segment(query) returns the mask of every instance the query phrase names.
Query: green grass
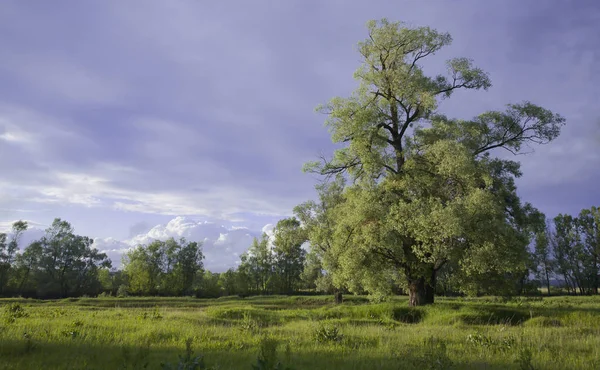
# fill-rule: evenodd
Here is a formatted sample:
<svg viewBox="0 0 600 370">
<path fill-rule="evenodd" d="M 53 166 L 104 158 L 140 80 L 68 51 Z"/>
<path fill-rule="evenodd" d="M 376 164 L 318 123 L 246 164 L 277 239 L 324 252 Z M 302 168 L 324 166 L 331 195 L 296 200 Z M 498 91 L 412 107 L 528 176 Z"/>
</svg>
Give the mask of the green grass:
<svg viewBox="0 0 600 370">
<path fill-rule="evenodd" d="M 136 369 L 140 368 L 161 369 L 161 363 L 177 364 L 178 356 L 184 355 L 188 338 L 195 354 L 203 354 L 206 365 L 221 369 L 251 369 L 265 343 L 277 343 L 277 359 L 293 369 L 525 369 L 530 364 L 536 369 L 600 369 L 600 297 L 558 297 L 508 300 L 494 297 L 471 299 L 439 298 L 434 306 L 409 308 L 405 297 L 397 297 L 387 303 L 371 304 L 363 297 L 348 297 L 342 305 L 332 305 L 333 297 L 272 297 L 204 299 L 184 298 L 88 298 L 45 301 L 22 299 L 0 299 L 0 369 Z"/>
</svg>

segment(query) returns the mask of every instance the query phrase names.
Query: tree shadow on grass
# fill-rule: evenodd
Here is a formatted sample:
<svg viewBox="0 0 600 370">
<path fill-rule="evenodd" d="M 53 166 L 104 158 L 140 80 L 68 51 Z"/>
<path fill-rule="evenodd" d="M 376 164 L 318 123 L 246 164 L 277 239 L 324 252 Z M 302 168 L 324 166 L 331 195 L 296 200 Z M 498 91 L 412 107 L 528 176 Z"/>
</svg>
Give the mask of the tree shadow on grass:
<svg viewBox="0 0 600 370">
<path fill-rule="evenodd" d="M 176 346 L 163 344 L 130 346 L 114 344 L 96 344 L 74 341 L 67 343 L 51 343 L 24 338 L 20 340 L 3 341 L 0 350 L 0 369 L 162 369 L 162 364 L 170 363 L 175 369 L 180 357 L 185 354 L 185 345 Z M 488 363 L 480 362 L 469 363 L 450 360 L 444 345 L 434 340 L 420 345 L 412 346 L 392 356 L 384 356 L 368 350 L 358 351 L 356 347 L 337 351 L 329 349 L 318 350 L 279 345 L 278 361 L 293 369 L 354 369 L 358 370 L 367 369 L 460 369 L 464 368 L 477 369 L 498 369 L 513 368 L 515 364 L 507 362 Z M 202 355 L 207 366 L 214 366 L 219 369 L 251 369 L 257 360 L 258 347 L 219 349 L 204 349 L 198 344 L 193 350 L 194 356 Z"/>
</svg>

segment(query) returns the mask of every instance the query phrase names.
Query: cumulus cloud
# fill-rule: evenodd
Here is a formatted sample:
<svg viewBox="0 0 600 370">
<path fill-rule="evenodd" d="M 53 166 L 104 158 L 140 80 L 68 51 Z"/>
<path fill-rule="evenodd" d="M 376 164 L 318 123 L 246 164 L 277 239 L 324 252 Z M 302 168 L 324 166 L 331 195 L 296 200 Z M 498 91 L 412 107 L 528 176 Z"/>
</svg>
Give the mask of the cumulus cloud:
<svg viewBox="0 0 600 370">
<path fill-rule="evenodd" d="M 254 237 L 260 237 L 260 231 L 254 231 L 244 227 L 227 227 L 210 221 L 197 221 L 184 217 L 176 217 L 165 224 L 157 225 L 145 233 L 120 241 L 113 238 L 95 238 L 95 247 L 108 254 L 113 262 L 113 266 L 119 266 L 123 255 L 127 250 L 141 244 L 148 244 L 155 240 L 165 240 L 172 237 L 178 240 L 183 237 L 188 241 L 196 241 L 202 243 L 205 260 L 205 268 L 215 272 L 221 272 L 235 266 L 239 260 L 239 256 L 249 248 Z"/>
<path fill-rule="evenodd" d="M 261 236 L 262 232 L 272 233 L 272 225 L 267 225 L 261 230 L 254 230 L 240 226 L 226 227 L 217 223 L 206 221 L 198 221 L 184 217 L 175 217 L 165 224 L 157 225 L 144 232 L 127 239 L 119 240 L 111 237 L 107 238 L 94 238 L 94 248 L 108 255 L 112 262 L 113 267 L 118 268 L 122 267 L 122 258 L 127 251 L 136 246 L 142 244 L 146 245 L 156 240 L 165 240 L 171 238 L 179 239 L 184 238 L 188 241 L 194 241 L 202 243 L 202 247 L 205 258 L 204 262 L 205 268 L 215 272 L 221 272 L 238 265 L 240 255 L 250 247 L 254 238 Z M 22 234 L 19 245 L 21 249 L 44 236 L 46 226 L 32 221 L 28 221 L 30 228 Z M 13 222 L 0 222 L 0 232 L 9 232 Z"/>
</svg>

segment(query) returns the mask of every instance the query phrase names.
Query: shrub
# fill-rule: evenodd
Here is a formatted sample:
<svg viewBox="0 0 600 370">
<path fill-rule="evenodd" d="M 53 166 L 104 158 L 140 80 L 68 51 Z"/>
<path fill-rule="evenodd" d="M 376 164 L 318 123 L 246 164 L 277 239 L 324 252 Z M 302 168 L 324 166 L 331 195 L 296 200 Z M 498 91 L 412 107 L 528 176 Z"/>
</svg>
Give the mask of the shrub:
<svg viewBox="0 0 600 370">
<path fill-rule="evenodd" d="M 338 327 L 331 323 L 324 323 L 320 322 L 313 332 L 313 337 L 316 341 L 320 343 L 329 342 L 339 342 L 343 339 L 343 335 L 339 331 Z"/>
<path fill-rule="evenodd" d="M 11 323 L 15 321 L 16 319 L 21 318 L 28 317 L 29 315 L 22 306 L 18 303 L 10 303 L 4 307 L 4 319 L 6 323 Z"/>
<path fill-rule="evenodd" d="M 240 324 L 241 329 L 244 330 L 253 332 L 259 330 L 262 325 L 260 324 L 262 323 L 257 320 L 253 319 L 251 315 L 247 312 L 244 312 L 243 317 Z"/>
<path fill-rule="evenodd" d="M 467 343 L 476 346 L 484 347 L 492 350 L 493 351 L 507 351 L 513 348 L 517 347 L 517 342 L 516 337 L 510 336 L 503 338 L 497 339 L 478 333 L 473 334 L 469 334 L 467 337 Z"/>
</svg>

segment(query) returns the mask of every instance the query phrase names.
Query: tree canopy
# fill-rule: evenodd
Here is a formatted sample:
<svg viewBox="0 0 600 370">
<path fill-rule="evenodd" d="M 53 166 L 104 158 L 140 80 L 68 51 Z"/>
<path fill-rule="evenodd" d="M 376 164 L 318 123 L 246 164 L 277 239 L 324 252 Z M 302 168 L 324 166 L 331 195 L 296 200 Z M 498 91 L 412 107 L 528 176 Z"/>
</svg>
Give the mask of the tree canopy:
<svg viewBox="0 0 600 370">
<path fill-rule="evenodd" d="M 345 145 L 335 151 L 331 159 L 308 163 L 304 169 L 330 178 L 343 176 L 351 182 L 345 188 L 329 225 L 315 221 L 320 231 L 312 231 L 313 236 L 328 233 L 327 266 L 336 275 L 333 280 L 353 291 L 365 290 L 372 293 L 389 291 L 390 281 L 400 281 L 410 291 L 410 305 L 432 303 L 436 273 L 450 261 L 466 279 L 475 275 L 493 272 L 504 274 L 519 269 L 533 230 L 539 227 L 540 213 L 529 204 L 522 204 L 516 193 L 515 178 L 521 175 L 518 162 L 493 157 L 490 153 L 497 148 L 519 154 L 529 144 L 546 144 L 557 137 L 565 120 L 559 115 L 529 102 L 508 105 L 505 111 L 484 112 L 470 120 L 449 119 L 437 111 L 440 102 L 459 90 L 477 90 L 492 87 L 488 75 L 465 57 L 447 60 L 447 75 L 427 76 L 421 65 L 422 59 L 429 57 L 451 42 L 451 36 L 426 27 L 413 28 L 383 19 L 367 23 L 368 38 L 357 45 L 363 61 L 354 76 L 360 84 L 349 98 L 336 97 L 318 110 L 328 113 L 327 123 L 333 142 Z"/>
</svg>

